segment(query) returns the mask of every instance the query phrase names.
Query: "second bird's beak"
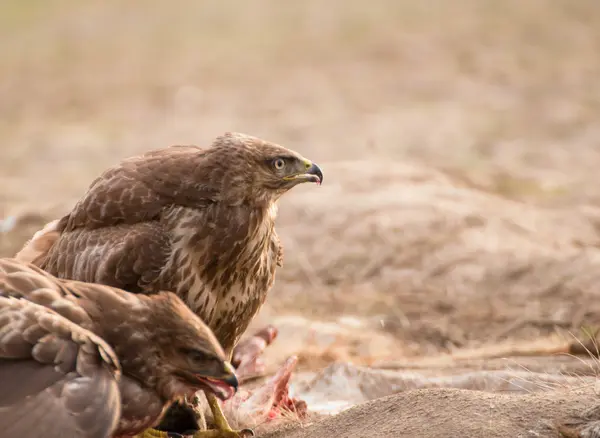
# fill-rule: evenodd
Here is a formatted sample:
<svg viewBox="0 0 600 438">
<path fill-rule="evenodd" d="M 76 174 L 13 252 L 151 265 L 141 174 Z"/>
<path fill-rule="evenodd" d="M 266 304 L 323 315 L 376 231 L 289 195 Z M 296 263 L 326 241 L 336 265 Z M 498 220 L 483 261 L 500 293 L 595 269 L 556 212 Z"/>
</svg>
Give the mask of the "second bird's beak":
<svg viewBox="0 0 600 438">
<path fill-rule="evenodd" d="M 229 362 L 224 362 L 224 374 L 220 376 L 200 376 L 199 380 L 211 390 L 216 396 L 222 400 L 226 400 L 232 397 L 237 391 L 239 384 L 238 379 L 235 373 L 235 370 Z"/>
<path fill-rule="evenodd" d="M 239 382 L 237 377 L 235 373 L 235 369 L 234 368 L 230 362 L 226 361 L 224 365 L 226 365 L 224 367 L 226 372 L 225 376 L 226 377 L 222 380 L 233 388 L 236 393 L 239 385 Z"/>
</svg>

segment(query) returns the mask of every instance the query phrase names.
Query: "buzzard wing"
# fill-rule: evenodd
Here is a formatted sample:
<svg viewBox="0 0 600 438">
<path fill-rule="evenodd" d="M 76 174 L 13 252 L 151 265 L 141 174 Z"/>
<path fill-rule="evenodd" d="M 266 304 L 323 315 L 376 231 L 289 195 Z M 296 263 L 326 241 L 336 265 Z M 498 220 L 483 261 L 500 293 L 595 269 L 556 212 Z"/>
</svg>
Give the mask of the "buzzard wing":
<svg viewBox="0 0 600 438">
<path fill-rule="evenodd" d="M 32 264 L 27 264 L 11 258 L 1 258 L 0 263 L 0 296 L 9 297 L 24 298 L 35 303 L 51 309 L 72 322 L 84 327 L 89 327 L 92 323 L 88 314 L 74 302 L 69 299 L 69 295 L 77 294 L 77 282 L 67 282 L 60 280 Z M 85 283 L 81 283 L 80 288 L 98 287 Z"/>
<path fill-rule="evenodd" d="M 73 279 L 90 283 L 97 283 L 120 288 L 132 292 L 143 292 L 156 280 L 168 259 L 171 247 L 169 236 L 158 221 L 134 224 L 126 224 L 94 229 L 79 228 L 69 232 L 64 232 L 39 264 L 42 269 L 60 278 Z"/>
<path fill-rule="evenodd" d="M 206 150 L 195 146 L 173 146 L 168 148 L 152 151 L 140 156 L 127 159 L 116 166 L 108 169 L 92 183 L 88 190 L 70 213 L 61 220 L 58 226 L 59 231 L 67 232 L 82 228 L 92 229 L 121 224 L 135 224 L 156 219 L 165 207 L 175 205 L 193 207 L 200 207 L 216 200 L 217 191 L 209 181 L 214 181 L 213 174 L 216 170 L 211 170 L 210 161 L 205 159 Z"/>
<path fill-rule="evenodd" d="M 151 285 L 157 278 L 167 260 L 172 248 L 172 243 L 161 222 L 171 209 L 178 206 L 198 208 L 216 201 L 218 192 L 210 183 L 218 180 L 219 166 L 211 166 L 212 158 L 206 158 L 206 150 L 193 146 L 175 146 L 168 148 L 149 152 L 141 156 L 124 160 L 118 165 L 109 169 L 96 179 L 72 211 L 44 234 L 53 243 L 41 245 L 34 238 L 28 245 L 36 256 L 27 258 L 25 250 L 18 256 L 21 260 L 33 262 L 57 277 L 104 284 L 135 292 L 145 292 L 153 289 Z M 39 241 L 45 240 L 40 236 Z"/>
<path fill-rule="evenodd" d="M 51 310 L 26 300 L 2 296 L 0 300 L 0 399 L 0 438 L 35 436 L 42 436 L 46 438 L 79 437 L 100 438 L 109 437 L 116 426 L 120 415 L 120 399 L 117 379 L 120 374 L 118 361 L 111 348 L 98 337 L 65 319 Z"/>
</svg>

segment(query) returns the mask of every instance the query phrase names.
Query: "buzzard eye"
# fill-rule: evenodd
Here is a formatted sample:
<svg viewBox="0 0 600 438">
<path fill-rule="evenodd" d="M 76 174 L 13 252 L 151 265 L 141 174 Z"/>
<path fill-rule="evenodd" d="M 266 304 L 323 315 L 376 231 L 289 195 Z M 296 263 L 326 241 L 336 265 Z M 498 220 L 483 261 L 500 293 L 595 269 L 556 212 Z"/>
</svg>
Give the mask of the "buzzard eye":
<svg viewBox="0 0 600 438">
<path fill-rule="evenodd" d="M 185 351 L 187 355 L 192 361 L 197 362 L 207 361 L 210 357 L 201 351 L 193 349 L 186 349 L 186 351 Z"/>
<path fill-rule="evenodd" d="M 273 164 L 275 168 L 275 169 L 280 170 L 284 168 L 285 166 L 285 162 L 282 158 L 278 158 L 274 160 Z"/>
</svg>

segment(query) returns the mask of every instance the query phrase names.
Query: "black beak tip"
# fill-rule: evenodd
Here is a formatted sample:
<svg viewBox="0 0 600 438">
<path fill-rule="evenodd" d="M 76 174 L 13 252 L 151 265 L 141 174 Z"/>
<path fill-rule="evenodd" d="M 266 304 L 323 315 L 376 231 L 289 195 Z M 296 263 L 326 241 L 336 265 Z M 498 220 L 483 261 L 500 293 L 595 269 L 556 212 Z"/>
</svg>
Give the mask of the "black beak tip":
<svg viewBox="0 0 600 438">
<path fill-rule="evenodd" d="M 233 388 L 234 388 L 234 392 L 238 393 L 237 392 L 239 384 L 239 382 L 237 376 L 234 374 L 232 374 L 224 380 L 227 384 Z"/>
<path fill-rule="evenodd" d="M 323 174 L 321 169 L 317 164 L 313 163 L 312 164 L 308 170 L 307 173 L 312 174 L 318 177 L 319 179 L 319 184 L 323 184 Z"/>
</svg>

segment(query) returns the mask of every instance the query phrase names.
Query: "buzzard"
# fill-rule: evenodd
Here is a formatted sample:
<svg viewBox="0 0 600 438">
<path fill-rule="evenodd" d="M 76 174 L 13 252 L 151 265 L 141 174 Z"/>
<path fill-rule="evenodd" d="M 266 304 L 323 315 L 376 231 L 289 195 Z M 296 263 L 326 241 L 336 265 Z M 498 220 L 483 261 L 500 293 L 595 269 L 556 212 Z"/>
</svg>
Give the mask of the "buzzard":
<svg viewBox="0 0 600 438">
<path fill-rule="evenodd" d="M 208 390 L 223 399 L 231 398 L 237 388 L 237 379 L 232 367 L 225 359 L 225 353 L 208 327 L 173 293 L 163 292 L 149 296 L 132 294 L 115 288 L 81 282 L 60 280 L 39 269 L 11 259 L 0 259 L 0 406 L 0 437 L 42 436 L 47 438 L 74 437 L 102 438 L 131 436 L 157 424 L 170 402 L 193 394 L 200 389 Z"/>
<path fill-rule="evenodd" d="M 136 293 L 151 294 L 161 290 L 173 291 L 210 327 L 230 359 L 234 347 L 263 303 L 274 281 L 276 267 L 282 265 L 283 250 L 274 227 L 278 201 L 282 195 L 295 186 L 304 182 L 323 183 L 323 173 L 319 167 L 296 152 L 273 143 L 240 133 L 227 133 L 216 138 L 210 147 L 172 146 L 127 159 L 107 170 L 95 180 L 70 213 L 50 224 L 30 241 L 16 257 L 36 264 L 57 277 L 109 285 Z M 207 394 L 210 407 L 224 436 L 236 436 L 228 424 L 214 396 Z"/>
</svg>

